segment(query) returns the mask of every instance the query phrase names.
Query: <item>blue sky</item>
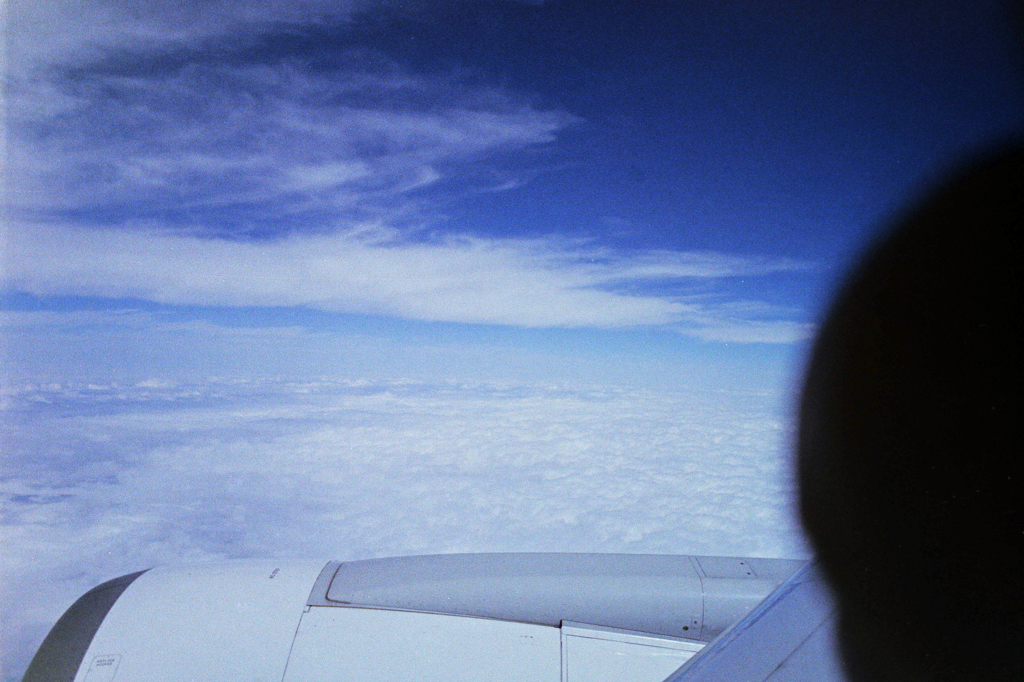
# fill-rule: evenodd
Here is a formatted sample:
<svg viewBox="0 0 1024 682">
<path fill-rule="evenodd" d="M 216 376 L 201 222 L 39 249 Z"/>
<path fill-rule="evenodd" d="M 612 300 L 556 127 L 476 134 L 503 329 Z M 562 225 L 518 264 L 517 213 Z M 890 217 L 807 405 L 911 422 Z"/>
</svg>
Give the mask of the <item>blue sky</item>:
<svg viewBox="0 0 1024 682">
<path fill-rule="evenodd" d="M 1022 97 L 1011 31 L 998 5 L 950 3 L 676 3 L 658 7 L 625 3 L 495 2 L 436 3 L 154 3 L 12 3 L 9 12 L 4 305 L 15 314 L 5 346 L 18 375 L 108 372 L 108 357 L 75 357 L 74 368 L 40 352 L 30 332 L 33 316 L 49 337 L 82 328 L 71 316 L 88 311 L 101 334 L 116 335 L 128 310 L 142 326 L 204 320 L 219 328 L 285 326 L 344 335 L 357 328 L 409 346 L 435 331 L 452 339 L 479 339 L 484 325 L 526 347 L 641 347 L 661 331 L 676 336 L 671 354 L 720 353 L 723 345 L 773 345 L 780 368 L 806 338 L 841 271 L 900 202 L 967 153 L 1008 135 L 1020 122 Z M 149 368 L 154 376 L 176 375 L 191 369 L 168 363 Z"/>
<path fill-rule="evenodd" d="M 816 322 L 848 266 L 898 209 L 959 161 L 1019 131 L 1024 108 L 1021 51 L 998 2 L 771 2 L 647 3 L 472 1 L 240 2 L 9 0 L 5 5 L 3 222 L 0 249 L 0 679 L 16 680 L 49 627 L 75 597 L 102 580 L 164 562 L 274 556 L 353 558 L 451 551 L 605 551 L 807 556 L 792 510 L 791 410 Z"/>
</svg>

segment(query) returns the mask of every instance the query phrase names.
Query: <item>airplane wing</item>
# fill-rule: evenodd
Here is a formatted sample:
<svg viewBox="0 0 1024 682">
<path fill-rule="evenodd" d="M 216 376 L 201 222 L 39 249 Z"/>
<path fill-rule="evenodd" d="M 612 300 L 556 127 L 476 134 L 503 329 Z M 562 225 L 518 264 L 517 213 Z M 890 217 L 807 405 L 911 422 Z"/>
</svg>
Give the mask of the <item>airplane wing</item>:
<svg viewBox="0 0 1024 682">
<path fill-rule="evenodd" d="M 838 682 L 845 681 L 836 638 L 836 609 L 828 587 L 814 563 L 809 563 L 799 570 L 748 614 L 729 628 L 663 682 Z"/>
<path fill-rule="evenodd" d="M 515 680 L 659 682 L 693 657 L 671 680 L 720 679 L 685 676 L 702 673 L 710 652 L 719 657 L 744 646 L 736 623 L 745 623 L 767 603 L 781 602 L 767 614 L 790 612 L 798 622 L 799 601 L 769 598 L 804 562 L 773 559 L 645 555 L 556 554 L 467 554 L 392 558 L 350 562 L 241 561 L 193 566 L 159 567 L 106 582 L 80 598 L 53 627 L 29 667 L 23 682 L 154 682 L 188 680 L 303 682 L 346 680 Z"/>
</svg>

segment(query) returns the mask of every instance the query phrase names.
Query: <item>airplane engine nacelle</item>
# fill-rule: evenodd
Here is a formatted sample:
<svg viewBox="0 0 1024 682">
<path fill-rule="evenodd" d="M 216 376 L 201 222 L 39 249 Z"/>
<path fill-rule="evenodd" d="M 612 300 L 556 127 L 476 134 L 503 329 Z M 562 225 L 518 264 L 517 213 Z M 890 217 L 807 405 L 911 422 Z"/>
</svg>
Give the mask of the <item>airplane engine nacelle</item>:
<svg viewBox="0 0 1024 682">
<path fill-rule="evenodd" d="M 801 561 L 674 556 L 567 554 L 481 554 L 408 557 L 348 562 L 258 560 L 157 568 L 111 580 L 83 595 L 53 627 L 29 667 L 23 682 L 154 682 L 188 680 L 302 682 L 393 679 L 442 680 L 520 679 L 541 680 L 661 680 L 764 598 L 801 565 Z"/>
</svg>

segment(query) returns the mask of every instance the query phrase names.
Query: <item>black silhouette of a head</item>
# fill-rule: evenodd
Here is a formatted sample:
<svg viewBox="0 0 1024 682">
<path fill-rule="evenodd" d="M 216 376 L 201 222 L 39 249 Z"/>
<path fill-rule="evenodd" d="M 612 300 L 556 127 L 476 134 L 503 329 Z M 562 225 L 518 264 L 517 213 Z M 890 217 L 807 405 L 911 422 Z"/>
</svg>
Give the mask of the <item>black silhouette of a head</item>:
<svg viewBox="0 0 1024 682">
<path fill-rule="evenodd" d="M 1024 149 L 1019 148 L 968 169 L 908 213 L 853 274 L 822 326 L 809 368 L 801 404 L 798 453 L 801 514 L 825 573 L 836 592 L 840 607 L 840 638 L 849 677 L 855 680 L 1024 679 L 1024 520 L 1020 466 L 1024 461 L 1022 395 L 1024 391 L 1022 327 L 1024 204 Z"/>
</svg>

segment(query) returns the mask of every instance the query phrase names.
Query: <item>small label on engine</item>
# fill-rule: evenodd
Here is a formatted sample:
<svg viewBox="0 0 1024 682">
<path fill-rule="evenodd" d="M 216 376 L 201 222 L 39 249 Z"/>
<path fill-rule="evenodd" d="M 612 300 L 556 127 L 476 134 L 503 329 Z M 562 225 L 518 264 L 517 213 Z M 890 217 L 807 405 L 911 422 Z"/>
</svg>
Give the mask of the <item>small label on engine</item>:
<svg viewBox="0 0 1024 682">
<path fill-rule="evenodd" d="M 94 657 L 85 678 L 85 682 L 112 682 L 121 659 L 121 655 L 117 654 L 111 655 L 102 655 Z"/>
</svg>

